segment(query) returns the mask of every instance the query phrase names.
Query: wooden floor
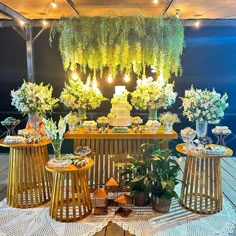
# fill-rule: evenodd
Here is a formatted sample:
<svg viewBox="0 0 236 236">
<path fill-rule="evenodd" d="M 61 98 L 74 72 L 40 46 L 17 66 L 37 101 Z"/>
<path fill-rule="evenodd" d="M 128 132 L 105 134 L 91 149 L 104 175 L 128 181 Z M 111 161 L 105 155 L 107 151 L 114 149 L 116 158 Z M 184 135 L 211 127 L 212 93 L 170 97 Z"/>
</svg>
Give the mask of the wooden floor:
<svg viewBox="0 0 236 236">
<path fill-rule="evenodd" d="M 236 157 L 231 157 L 233 158 L 228 158 L 222 159 L 221 165 L 222 167 L 222 174 L 223 180 L 222 184 L 224 195 L 231 203 L 232 205 L 235 209 L 236 211 Z M 0 154 L 0 201 L 2 201 L 6 196 L 7 185 L 8 163 L 8 154 Z M 111 223 L 109 223 L 107 227 L 104 227 L 102 231 L 94 235 L 97 236 L 130 236 L 132 235 L 128 233 L 130 232 L 125 231 L 121 228 L 115 224 Z M 236 236 L 236 230 L 234 233 L 229 236 Z"/>
</svg>

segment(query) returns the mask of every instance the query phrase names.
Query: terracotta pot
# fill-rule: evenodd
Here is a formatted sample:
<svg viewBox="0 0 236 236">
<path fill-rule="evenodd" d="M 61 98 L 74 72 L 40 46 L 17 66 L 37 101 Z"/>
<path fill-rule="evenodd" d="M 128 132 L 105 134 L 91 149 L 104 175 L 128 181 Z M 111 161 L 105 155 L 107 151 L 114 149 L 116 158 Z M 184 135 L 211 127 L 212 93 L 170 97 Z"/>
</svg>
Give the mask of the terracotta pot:
<svg viewBox="0 0 236 236">
<path fill-rule="evenodd" d="M 147 205 L 148 201 L 148 199 L 144 192 L 135 192 L 134 195 L 134 204 L 137 206 L 143 206 Z"/>
<path fill-rule="evenodd" d="M 154 210 L 161 213 L 165 213 L 169 212 L 171 204 L 172 199 L 168 200 L 163 200 L 158 197 L 154 195 L 152 197 L 152 206 L 153 210 Z"/>
</svg>

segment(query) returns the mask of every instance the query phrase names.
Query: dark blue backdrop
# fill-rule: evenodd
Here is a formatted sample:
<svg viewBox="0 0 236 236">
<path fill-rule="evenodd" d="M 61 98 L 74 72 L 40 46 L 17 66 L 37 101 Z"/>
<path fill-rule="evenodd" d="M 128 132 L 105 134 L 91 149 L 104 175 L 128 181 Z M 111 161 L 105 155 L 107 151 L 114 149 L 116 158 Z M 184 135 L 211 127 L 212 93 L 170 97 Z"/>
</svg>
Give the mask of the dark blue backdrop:
<svg viewBox="0 0 236 236">
<path fill-rule="evenodd" d="M 227 92 L 229 96 L 229 102 L 230 106 L 226 111 L 225 117 L 220 124 L 229 126 L 234 133 L 236 133 L 236 101 L 235 97 L 236 91 L 236 27 L 223 27 L 211 26 L 197 29 L 190 27 L 185 27 L 186 47 L 182 58 L 183 74 L 180 78 L 172 78 L 175 82 L 175 89 L 181 97 L 184 95 L 184 91 L 189 88 L 192 84 L 197 88 L 206 88 L 210 89 L 214 88 L 221 93 Z M 22 118 L 11 105 L 10 94 L 10 89 L 16 89 L 22 84 L 22 79 L 26 78 L 26 62 L 25 43 L 15 31 L 9 28 L 0 28 L 0 94 L 1 98 L 0 107 L 0 120 L 10 115 Z M 40 82 L 51 83 L 54 88 L 54 95 L 58 97 L 68 76 L 63 70 L 60 55 L 55 42 L 51 49 L 48 42 L 48 30 L 39 37 L 35 43 L 35 60 L 36 82 Z M 99 86 L 105 96 L 111 98 L 114 91 L 114 85 L 119 84 L 124 84 L 120 75 L 114 84 L 109 84 L 104 80 L 98 79 Z M 110 104 L 106 103 L 93 113 L 89 116 L 95 118 L 99 115 L 104 115 L 108 113 L 110 108 Z M 181 117 L 181 123 L 176 125 L 175 128 L 179 133 L 179 130 L 187 126 L 193 126 L 185 118 Z M 181 116 L 181 101 L 178 97 L 176 104 L 170 110 L 177 113 Z M 227 140 L 228 147 L 234 148 L 236 143 L 235 134 L 232 134 Z M 126 84 L 128 90 L 131 91 L 135 88 L 135 78 L 128 84 Z M 57 113 L 66 112 L 62 106 L 56 109 Z M 63 146 L 71 148 L 71 144 L 67 141 Z M 1 132 L 5 131 L 3 127 L 0 127 Z M 134 109 L 133 114 L 138 113 Z M 214 126 L 209 126 L 209 135 L 210 129 Z M 24 126 L 24 121 L 20 127 Z"/>
</svg>

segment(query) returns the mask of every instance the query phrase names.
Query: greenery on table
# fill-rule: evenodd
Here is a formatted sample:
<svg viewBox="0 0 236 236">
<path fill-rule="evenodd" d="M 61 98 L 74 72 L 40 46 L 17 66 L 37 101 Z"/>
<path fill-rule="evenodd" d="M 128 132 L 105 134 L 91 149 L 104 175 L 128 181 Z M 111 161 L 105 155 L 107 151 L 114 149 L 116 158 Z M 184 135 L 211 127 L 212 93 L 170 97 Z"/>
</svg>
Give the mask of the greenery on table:
<svg viewBox="0 0 236 236">
<path fill-rule="evenodd" d="M 146 66 L 152 66 L 156 68 L 158 73 L 163 72 L 164 77 L 168 79 L 173 72 L 177 76 L 181 71 L 181 67 L 180 56 L 182 55 L 184 44 L 184 28 L 181 20 L 175 17 L 166 18 L 160 17 L 128 16 L 119 16 L 112 15 L 106 16 L 89 17 L 85 16 L 62 18 L 51 28 L 50 40 L 51 44 L 57 32 L 59 35 L 59 48 L 65 70 L 69 69 L 73 71 L 80 65 L 80 71 L 86 73 L 87 68 L 100 71 L 100 76 L 102 76 L 104 67 L 109 67 L 109 73 L 115 78 L 118 72 L 130 74 L 132 69 L 138 76 L 145 73 Z"/>
</svg>

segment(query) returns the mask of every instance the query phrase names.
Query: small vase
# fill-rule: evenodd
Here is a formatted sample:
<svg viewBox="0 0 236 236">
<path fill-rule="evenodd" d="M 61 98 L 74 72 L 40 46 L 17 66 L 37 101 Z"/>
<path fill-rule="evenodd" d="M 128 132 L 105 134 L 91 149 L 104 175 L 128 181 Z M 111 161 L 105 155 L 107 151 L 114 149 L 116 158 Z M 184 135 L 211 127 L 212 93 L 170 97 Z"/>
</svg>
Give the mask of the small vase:
<svg viewBox="0 0 236 236">
<path fill-rule="evenodd" d="M 61 148 L 63 140 L 64 139 L 52 139 L 51 141 L 54 152 L 54 157 L 56 160 L 60 160 L 61 158 Z"/>
<path fill-rule="evenodd" d="M 28 114 L 28 117 L 27 128 L 32 129 L 34 129 L 36 131 L 38 130 L 40 123 L 40 118 L 38 114 Z"/>
<path fill-rule="evenodd" d="M 81 127 L 82 127 L 83 121 L 87 119 L 86 113 L 86 109 L 84 108 L 79 108 L 78 110 L 79 116 L 80 122 L 79 120 L 80 126 Z"/>
<path fill-rule="evenodd" d="M 148 111 L 149 109 L 149 113 L 148 120 L 157 120 L 157 109 L 153 109 L 149 108 Z"/>
<path fill-rule="evenodd" d="M 173 123 L 171 122 L 164 122 L 163 125 L 165 130 L 167 134 L 171 134 L 173 129 Z"/>
<path fill-rule="evenodd" d="M 70 132 L 71 131 L 75 131 L 77 127 L 77 123 L 68 123 L 69 127 Z"/>
<path fill-rule="evenodd" d="M 206 136 L 207 132 L 208 123 L 209 122 L 205 121 L 196 120 L 196 129 L 197 137 L 200 138 Z"/>
</svg>

